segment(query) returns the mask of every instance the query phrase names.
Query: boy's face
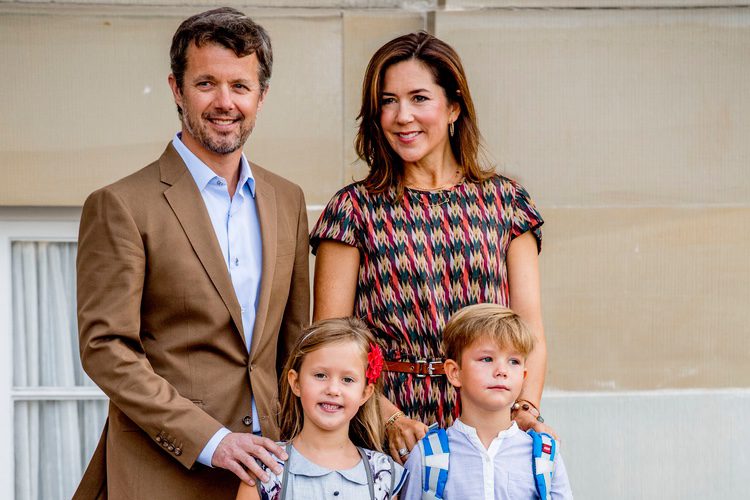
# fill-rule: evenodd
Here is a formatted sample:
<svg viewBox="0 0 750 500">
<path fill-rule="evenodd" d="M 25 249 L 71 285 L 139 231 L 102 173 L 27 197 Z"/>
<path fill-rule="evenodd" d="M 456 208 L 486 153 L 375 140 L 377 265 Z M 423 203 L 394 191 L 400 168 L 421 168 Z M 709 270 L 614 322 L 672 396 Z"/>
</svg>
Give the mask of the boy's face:
<svg viewBox="0 0 750 500">
<path fill-rule="evenodd" d="M 460 389 L 462 407 L 466 410 L 474 409 L 486 412 L 508 411 L 519 395 L 526 373 L 524 356 L 511 347 L 501 349 L 497 342 L 486 336 L 473 341 L 463 352 L 460 366 L 453 360 L 446 360 L 446 373 L 451 384 Z"/>
</svg>

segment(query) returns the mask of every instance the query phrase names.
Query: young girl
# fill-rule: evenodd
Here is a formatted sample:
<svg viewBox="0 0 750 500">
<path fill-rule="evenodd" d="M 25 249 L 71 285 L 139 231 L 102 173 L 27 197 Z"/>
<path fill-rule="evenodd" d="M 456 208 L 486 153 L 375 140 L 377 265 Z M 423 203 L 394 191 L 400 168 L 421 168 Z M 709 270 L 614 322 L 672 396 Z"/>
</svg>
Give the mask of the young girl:
<svg viewBox="0 0 750 500">
<path fill-rule="evenodd" d="M 286 363 L 284 372 L 288 383 L 282 385 L 280 423 L 282 443 L 289 457 L 285 462 L 278 462 L 284 469 L 279 477 L 261 463 L 270 480 L 256 483 L 257 489 L 241 483 L 236 500 L 281 500 L 322 498 L 383 500 L 395 499 L 404 482 L 406 474 L 403 468 L 382 452 L 382 425 L 377 397 L 372 397 L 380 388 L 380 375 L 383 364 L 382 354 L 372 335 L 363 322 L 352 318 L 340 318 L 322 321 L 312 325 L 303 333 Z"/>
</svg>

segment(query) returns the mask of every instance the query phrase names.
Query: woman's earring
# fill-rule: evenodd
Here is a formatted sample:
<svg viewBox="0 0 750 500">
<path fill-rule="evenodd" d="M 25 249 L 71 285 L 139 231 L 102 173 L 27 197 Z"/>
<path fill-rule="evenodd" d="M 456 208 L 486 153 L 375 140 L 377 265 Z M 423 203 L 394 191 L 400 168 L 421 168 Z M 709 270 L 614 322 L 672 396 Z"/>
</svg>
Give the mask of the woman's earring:
<svg viewBox="0 0 750 500">
<path fill-rule="evenodd" d="M 450 137 L 453 137 L 454 135 L 454 122 L 450 122 L 449 125 L 449 131 Z"/>
</svg>

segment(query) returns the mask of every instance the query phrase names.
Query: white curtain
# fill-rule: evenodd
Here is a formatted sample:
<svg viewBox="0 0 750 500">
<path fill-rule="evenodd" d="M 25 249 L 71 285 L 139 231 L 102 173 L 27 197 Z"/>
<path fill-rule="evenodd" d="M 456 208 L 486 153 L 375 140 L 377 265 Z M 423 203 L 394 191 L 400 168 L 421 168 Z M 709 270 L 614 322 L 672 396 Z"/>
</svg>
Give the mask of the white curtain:
<svg viewBox="0 0 750 500">
<path fill-rule="evenodd" d="M 65 388 L 94 385 L 81 368 L 78 349 L 76 317 L 75 266 L 76 243 L 59 242 L 13 242 L 12 249 L 13 324 L 13 372 L 15 388 L 54 387 Z M 98 440 L 107 413 L 106 400 L 79 401 L 75 400 L 17 400 L 14 407 L 15 490 L 16 500 L 68 499 L 72 496 Z"/>
</svg>

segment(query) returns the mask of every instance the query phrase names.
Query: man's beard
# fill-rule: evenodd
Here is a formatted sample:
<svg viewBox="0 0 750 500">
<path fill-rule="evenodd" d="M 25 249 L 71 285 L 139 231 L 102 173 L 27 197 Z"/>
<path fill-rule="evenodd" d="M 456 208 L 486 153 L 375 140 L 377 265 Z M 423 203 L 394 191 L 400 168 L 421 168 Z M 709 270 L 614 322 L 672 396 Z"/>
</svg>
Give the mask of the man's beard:
<svg viewBox="0 0 750 500">
<path fill-rule="evenodd" d="M 239 136 L 234 134 L 228 135 L 213 134 L 218 136 L 218 140 L 212 136 L 205 123 L 201 122 L 196 123 L 192 120 L 192 116 L 187 109 L 183 109 L 183 123 L 188 133 L 206 149 L 214 153 L 223 155 L 232 153 L 241 148 L 247 140 L 253 129 L 253 123 L 249 123 L 247 127 L 243 128 L 244 124 L 240 121 Z M 201 119 L 208 121 L 207 117 L 201 116 Z"/>
</svg>

